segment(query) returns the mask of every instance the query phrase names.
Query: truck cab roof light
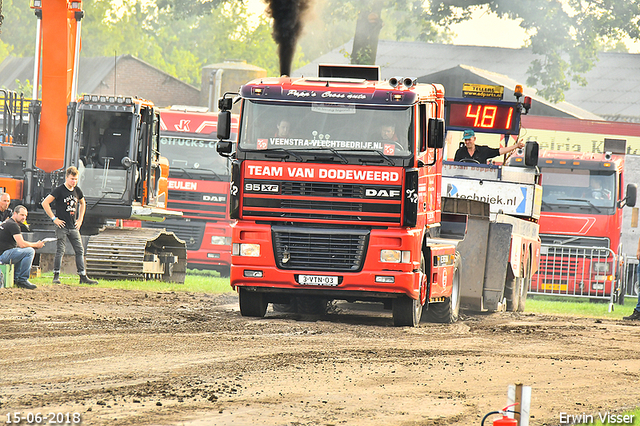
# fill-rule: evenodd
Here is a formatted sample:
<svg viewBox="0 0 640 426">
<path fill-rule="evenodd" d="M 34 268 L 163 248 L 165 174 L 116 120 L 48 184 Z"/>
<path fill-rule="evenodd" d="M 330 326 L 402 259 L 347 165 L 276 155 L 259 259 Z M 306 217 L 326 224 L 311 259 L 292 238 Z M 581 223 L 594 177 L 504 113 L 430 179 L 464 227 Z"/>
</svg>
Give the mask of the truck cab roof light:
<svg viewBox="0 0 640 426">
<path fill-rule="evenodd" d="M 523 94 L 523 89 L 522 85 L 516 85 L 515 88 L 514 92 L 514 96 L 517 98 L 521 97 Z"/>
<path fill-rule="evenodd" d="M 579 161 L 575 161 L 571 164 L 576 165 L 580 165 L 580 162 Z"/>
<path fill-rule="evenodd" d="M 263 88 L 259 88 L 256 87 L 252 88 L 252 93 L 255 95 L 262 95 L 263 93 Z"/>
<path fill-rule="evenodd" d="M 401 101 L 403 96 L 401 95 L 403 94 L 393 94 L 392 99 L 395 101 Z"/>
<path fill-rule="evenodd" d="M 606 167 L 611 167 L 611 163 L 605 162 L 607 163 L 603 163 L 603 166 Z"/>
</svg>

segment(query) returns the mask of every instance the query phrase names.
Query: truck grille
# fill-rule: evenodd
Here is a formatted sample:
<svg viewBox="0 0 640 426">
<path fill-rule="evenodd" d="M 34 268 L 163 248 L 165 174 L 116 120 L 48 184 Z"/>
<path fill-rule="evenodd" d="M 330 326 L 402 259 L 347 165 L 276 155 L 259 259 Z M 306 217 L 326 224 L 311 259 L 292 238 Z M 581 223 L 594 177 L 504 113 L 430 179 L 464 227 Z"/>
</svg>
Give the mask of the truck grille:
<svg viewBox="0 0 640 426">
<path fill-rule="evenodd" d="M 306 196 L 304 195 L 333 197 L 354 198 L 364 198 L 365 190 L 364 185 L 348 184 L 322 183 L 320 182 L 283 182 L 282 184 L 281 195 Z"/>
<path fill-rule="evenodd" d="M 196 217 L 204 219 L 217 219 L 225 217 L 227 208 L 226 205 L 227 194 L 212 194 L 226 201 L 218 202 L 203 201 L 203 193 L 197 192 L 178 191 L 168 190 L 168 203 L 167 207 L 172 210 L 183 211 L 185 217 Z"/>
<path fill-rule="evenodd" d="M 278 268 L 290 270 L 296 269 L 318 271 L 355 272 L 361 269 L 364 261 L 369 234 L 369 230 L 344 230 L 320 228 L 297 228 L 278 226 L 272 226 L 274 251 Z"/>
</svg>

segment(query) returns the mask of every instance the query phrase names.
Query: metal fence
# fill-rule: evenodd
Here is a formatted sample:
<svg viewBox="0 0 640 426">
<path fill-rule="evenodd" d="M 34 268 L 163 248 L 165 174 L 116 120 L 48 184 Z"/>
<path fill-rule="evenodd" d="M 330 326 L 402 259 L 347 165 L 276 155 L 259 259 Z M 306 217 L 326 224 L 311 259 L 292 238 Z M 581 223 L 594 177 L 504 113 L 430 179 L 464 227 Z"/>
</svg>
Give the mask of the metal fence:
<svg viewBox="0 0 640 426">
<path fill-rule="evenodd" d="M 640 272 L 640 267 L 638 258 L 633 257 L 626 257 L 624 262 L 625 280 L 623 289 L 625 297 L 631 297 L 635 299 L 638 297 L 638 280 Z"/>
<path fill-rule="evenodd" d="M 604 247 L 592 247 L 544 244 L 541 247 L 539 267 L 537 272 L 532 278 L 529 293 L 534 295 L 538 294 L 586 298 L 596 300 L 610 301 L 611 306 L 618 300 L 620 292 L 625 288 L 621 284 L 626 281 L 622 274 L 618 274 L 618 257 L 612 250 Z"/>
</svg>

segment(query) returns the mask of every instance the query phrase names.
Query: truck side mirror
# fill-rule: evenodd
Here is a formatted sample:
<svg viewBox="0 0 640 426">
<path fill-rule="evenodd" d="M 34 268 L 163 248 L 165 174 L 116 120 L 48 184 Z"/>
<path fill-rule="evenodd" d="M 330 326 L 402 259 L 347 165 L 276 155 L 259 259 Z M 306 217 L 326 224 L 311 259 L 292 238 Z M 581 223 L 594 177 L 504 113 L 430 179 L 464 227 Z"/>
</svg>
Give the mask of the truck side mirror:
<svg viewBox="0 0 640 426">
<path fill-rule="evenodd" d="M 637 185 L 635 184 L 629 184 L 627 185 L 625 203 L 627 207 L 635 207 L 636 203 L 637 193 Z"/>
<path fill-rule="evenodd" d="M 430 118 L 428 122 L 428 148 L 434 148 L 438 149 L 443 148 L 444 144 L 444 121 L 440 119 Z"/>
<path fill-rule="evenodd" d="M 538 164 L 539 150 L 539 146 L 537 141 L 528 141 L 525 145 L 525 166 L 531 167 L 539 165 Z"/>
<path fill-rule="evenodd" d="M 217 138 L 221 140 L 227 140 L 230 138 L 231 128 L 231 111 L 222 111 L 218 113 L 217 124 Z"/>
<path fill-rule="evenodd" d="M 227 141 L 219 140 L 217 144 L 216 149 L 217 151 L 221 156 L 228 157 L 231 152 L 232 152 L 233 148 L 233 144 L 231 141 Z"/>
</svg>

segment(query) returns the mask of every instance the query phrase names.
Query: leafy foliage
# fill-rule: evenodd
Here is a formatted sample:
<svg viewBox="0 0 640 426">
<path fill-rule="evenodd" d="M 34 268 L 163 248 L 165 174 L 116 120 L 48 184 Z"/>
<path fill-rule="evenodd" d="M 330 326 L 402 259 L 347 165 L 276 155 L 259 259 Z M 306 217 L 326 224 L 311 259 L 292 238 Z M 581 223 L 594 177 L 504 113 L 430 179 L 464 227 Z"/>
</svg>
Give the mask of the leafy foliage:
<svg viewBox="0 0 640 426">
<path fill-rule="evenodd" d="M 370 9 L 374 2 L 383 2 L 379 37 L 385 39 L 433 42 L 447 42 L 451 40 L 450 25 L 470 19 L 475 9 L 482 8 L 502 18 L 517 19 L 530 36 L 527 45 L 541 57 L 530 64 L 528 84 L 539 89 L 539 94 L 552 101 L 561 101 L 570 84 L 585 84 L 584 75 L 596 63 L 598 52 L 604 50 L 624 51 L 624 46 L 619 43 L 621 37 L 640 40 L 640 2 L 625 0 L 434 0 L 427 2 L 421 0 L 316 0 L 311 5 L 293 64 L 294 69 L 303 65 L 306 59 L 315 58 L 344 44 L 353 37 L 356 27 L 356 18 Z M 272 36 L 272 20 L 266 16 L 259 17 L 257 21 L 250 19 L 245 0 L 103 0 L 84 0 L 82 55 L 86 57 L 131 54 L 188 83 L 199 85 L 201 68 L 206 65 L 231 60 L 243 60 L 266 69 L 269 75 L 279 75 L 277 48 Z M 34 51 L 36 20 L 26 0 L 3 0 L 4 21 L 0 43 L 0 61 L 8 55 L 31 56 Z M 370 57 L 361 60 L 373 61 Z"/>
<path fill-rule="evenodd" d="M 616 0 L 503 0 L 433 0 L 423 15 L 423 19 L 447 26 L 470 18 L 470 13 L 474 7 L 487 7 L 489 11 L 500 17 L 514 19 L 522 19 L 520 24 L 530 35 L 529 44 L 533 53 L 542 55 L 543 59 L 536 59 L 529 67 L 527 84 L 539 88 L 539 94 L 552 101 L 557 102 L 564 100 L 563 92 L 569 88 L 571 81 L 584 85 L 585 81 L 583 75 L 593 67 L 597 60 L 597 54 L 607 42 L 626 36 L 632 39 L 640 39 L 640 5 L 637 1 Z"/>
</svg>

